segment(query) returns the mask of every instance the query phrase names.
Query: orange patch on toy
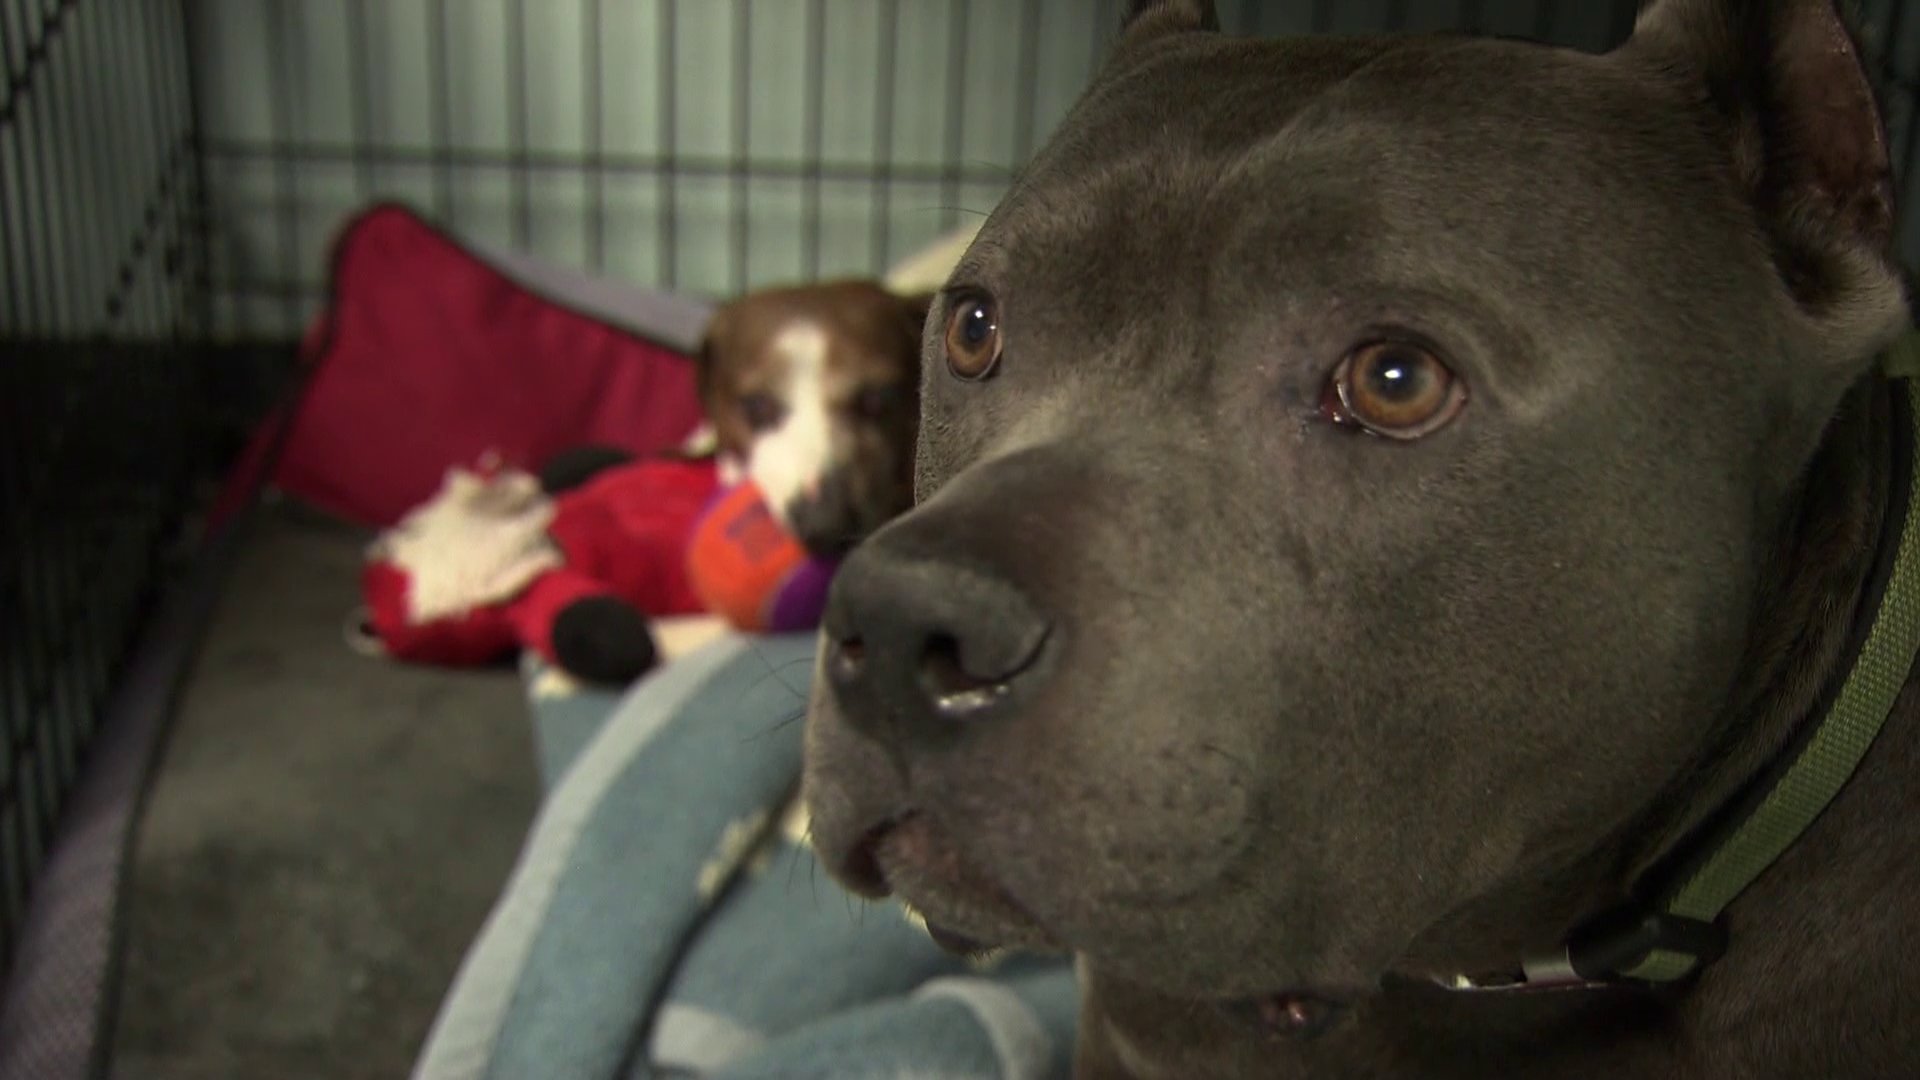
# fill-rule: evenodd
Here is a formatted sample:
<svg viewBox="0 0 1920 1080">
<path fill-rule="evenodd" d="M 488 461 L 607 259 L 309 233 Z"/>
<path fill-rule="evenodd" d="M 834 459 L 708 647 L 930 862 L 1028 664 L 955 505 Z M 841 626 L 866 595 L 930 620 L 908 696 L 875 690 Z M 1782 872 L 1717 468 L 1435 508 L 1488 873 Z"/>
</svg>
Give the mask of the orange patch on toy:
<svg viewBox="0 0 1920 1080">
<path fill-rule="evenodd" d="M 808 557 L 804 548 L 776 520 L 755 486 L 745 481 L 722 494 L 696 527 L 688 549 L 688 575 L 691 585 L 711 611 L 722 616 L 743 632 L 755 633 L 767 631 L 772 599 Z"/>
</svg>

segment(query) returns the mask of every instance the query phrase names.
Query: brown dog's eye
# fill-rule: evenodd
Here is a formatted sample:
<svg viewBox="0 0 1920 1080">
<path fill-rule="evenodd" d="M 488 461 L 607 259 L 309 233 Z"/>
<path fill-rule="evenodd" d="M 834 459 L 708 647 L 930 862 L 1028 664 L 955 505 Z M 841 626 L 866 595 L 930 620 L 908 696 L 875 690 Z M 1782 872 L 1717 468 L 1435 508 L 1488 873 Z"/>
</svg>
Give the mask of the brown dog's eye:
<svg viewBox="0 0 1920 1080">
<path fill-rule="evenodd" d="M 1001 354 L 1001 337 L 996 307 L 989 298 L 973 296 L 959 299 L 949 313 L 944 339 L 948 367 L 955 376 L 968 381 L 980 380 L 990 375 L 996 366 Z"/>
<path fill-rule="evenodd" d="M 752 394 L 739 399 L 739 407 L 742 418 L 750 429 L 757 432 L 768 430 L 777 425 L 784 416 L 785 409 L 779 400 L 769 395 L 761 394 Z"/>
<path fill-rule="evenodd" d="M 1400 439 L 1416 439 L 1440 428 L 1456 414 L 1465 401 L 1465 387 L 1443 363 L 1426 350 L 1404 342 L 1384 341 L 1364 345 L 1343 359 L 1332 375 L 1328 403 L 1337 421 L 1354 423 L 1374 434 Z"/>
</svg>

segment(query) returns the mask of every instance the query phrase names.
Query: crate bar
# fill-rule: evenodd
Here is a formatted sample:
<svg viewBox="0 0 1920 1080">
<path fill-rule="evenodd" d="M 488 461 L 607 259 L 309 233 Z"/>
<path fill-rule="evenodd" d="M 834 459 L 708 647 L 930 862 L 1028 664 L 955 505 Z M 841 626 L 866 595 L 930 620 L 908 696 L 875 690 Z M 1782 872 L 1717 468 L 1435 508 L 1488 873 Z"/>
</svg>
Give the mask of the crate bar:
<svg viewBox="0 0 1920 1080">
<path fill-rule="evenodd" d="M 135 149 L 120 130 L 126 117 L 114 115 L 102 123 L 87 123 L 79 113 L 79 96 L 89 88 L 80 67 L 89 55 L 99 58 L 100 38 L 87 33 L 94 20 L 78 11 L 60 28 L 60 38 L 49 42 L 45 65 L 51 104 L 58 104 L 63 155 L 71 170 L 60 185 L 67 214 L 67 231 L 61 235 L 61 247 L 67 259 L 82 258 L 75 281 L 84 294 L 73 297 L 73 331 L 76 336 L 99 336 L 106 331 L 106 312 L 113 303 L 113 252 L 132 242 L 134 231 L 127 198 L 117 198 L 109 209 L 87 207 L 81 175 L 81 160 L 114 161 L 113 182 L 119 187 L 134 176 L 139 162 L 131 159 Z M 100 72 L 101 83 L 127 84 L 127 70 Z"/>
<path fill-rule="evenodd" d="M 0 49 L 4 54 L 9 84 L 20 88 L 9 95 L 5 114 L 0 116 L 0 136 L 5 137 L 7 158 L 0 173 L 6 195 L 4 214 L 9 235 L 7 292 L 10 312 L 19 312 L 9 324 L 21 338 L 45 333 L 53 321 L 51 296 L 43 296 L 40 285 L 50 277 L 37 229 L 40 145 L 32 118 L 18 105 L 29 92 L 38 61 L 30 39 L 24 3 L 15 2 L 0 11 Z M 20 506 L 19 514 L 7 520 L 17 537 L 0 536 L 21 549 L 9 563 L 25 558 L 25 530 L 32 519 L 26 501 L 28 456 L 8 456 L 9 489 Z M 10 593 L 24 606 L 25 599 L 18 575 L 0 575 L 0 612 L 5 612 Z M 24 393 L 9 403 L 21 412 L 12 427 L 23 441 L 29 423 L 38 423 L 40 418 L 28 414 Z M 29 373 L 17 367 L 15 378 L 25 379 Z M 6 625 L 16 625 L 24 620 L 12 619 Z"/>
<path fill-rule="evenodd" d="M 1877 59 L 1883 82 L 1888 90 L 1899 90 L 1907 95 L 1911 106 L 1920 107 L 1920 103 L 1913 99 L 1920 94 L 1920 88 L 1911 77 L 1899 70 L 1898 57 L 1900 39 L 1906 24 L 1906 17 L 1909 5 L 1905 0 L 1895 0 L 1889 7 L 1885 32 L 1883 39 L 1883 51 Z"/>
<path fill-rule="evenodd" d="M 1538 40 L 1543 41 L 1551 40 L 1557 22 L 1558 4 L 1551 0 L 1538 0 L 1535 5 L 1534 19 L 1532 25 L 1532 36 Z"/>
<path fill-rule="evenodd" d="M 197 202 L 202 196 L 196 114 L 197 96 L 191 76 L 189 43 L 185 40 L 185 8 L 176 6 L 162 21 L 167 29 L 155 34 L 154 47 L 163 71 L 164 98 L 173 107 L 157 111 L 163 124 L 171 120 L 174 164 L 170 229 L 163 256 L 173 286 L 165 334 L 176 342 L 189 327 L 204 294 L 198 276 L 204 272 L 207 238 L 195 231 L 196 221 L 204 219 Z M 208 324 L 200 323 L 199 329 L 204 335 Z"/>
<path fill-rule="evenodd" d="M 1031 157 L 1035 149 L 1038 105 L 1039 43 L 1041 32 L 1041 10 L 1039 0 L 1022 0 L 1019 19 L 1019 54 L 1017 58 L 1016 95 L 1011 167 L 1022 167 Z"/>
<path fill-rule="evenodd" d="M 23 501 L 31 522 L 21 532 L 23 628 L 30 655 L 25 713 L 9 726 L 9 804 L 17 810 L 21 878 L 8 893 L 10 919 L 24 902 L 26 885 L 37 875 L 53 814 L 52 795 L 61 769 L 47 751 L 57 741 L 52 731 L 75 724 L 70 708 L 77 694 L 75 665 L 69 663 L 81 617 L 83 584 L 76 580 L 73 545 L 78 537 L 54 535 L 50 529 L 66 519 L 58 510 L 66 499 L 56 483 L 66 435 L 74 420 L 80 389 L 93 374 L 91 361 L 84 358 L 63 372 L 58 401 L 44 404 L 46 442 L 31 464 Z M 53 149 L 38 165 L 42 199 L 40 220 L 54 256 L 56 316 L 51 329 L 54 336 L 71 340 L 90 335 L 99 325 L 84 314 L 90 302 L 81 291 L 105 277 L 103 234 L 112 226 L 80 204 L 79 183 L 71 165 L 84 142 L 100 147 L 99 138 L 85 139 L 73 114 L 76 39 L 73 19 L 45 19 L 39 41 L 29 43 L 29 83 L 16 93 L 22 112 L 33 117 L 35 133 Z"/>
<path fill-rule="evenodd" d="M 120 42 L 134 58 L 125 70 L 139 86 L 148 107 L 117 110 L 123 122 L 121 130 L 109 138 L 108 153 L 117 145 L 120 154 L 133 156 L 121 173 L 124 178 L 152 176 L 151 184 L 142 190 L 129 190 L 124 207 L 126 214 L 121 233 L 125 238 L 121 247 L 103 249 L 103 255 L 118 250 L 120 257 L 101 304 L 101 331 L 108 334 L 117 327 L 137 335 L 161 321 L 164 301 L 158 276 L 144 273 L 157 242 L 160 211 L 169 191 L 173 157 L 161 131 L 158 69 L 152 49 L 153 32 L 145 17 L 154 13 L 150 6 L 141 6 L 138 27 L 133 19 L 118 20 L 123 32 Z"/>
<path fill-rule="evenodd" d="M 432 167 L 435 214 L 442 226 L 450 226 L 457 215 L 453 178 L 454 161 L 451 125 L 451 98 L 450 67 L 447 52 L 449 29 L 447 10 L 448 0 L 432 0 L 429 8 L 430 26 L 427 45 L 430 95 L 429 108 L 429 146 L 425 159 Z"/>
<path fill-rule="evenodd" d="M 605 240 L 607 213 L 605 186 L 605 142 L 602 100 L 605 92 L 603 69 L 605 12 L 603 0 L 588 0 L 582 17 L 582 105 L 586 144 L 586 165 L 588 192 L 584 238 L 588 264 L 595 273 L 604 273 L 606 266 Z"/>
<path fill-rule="evenodd" d="M 677 237 L 676 232 L 677 190 L 675 161 L 677 156 L 677 0 L 658 0 L 658 37 L 660 49 L 658 96 L 659 158 L 665 165 L 660 171 L 659 198 L 656 215 L 659 267 L 658 282 L 669 289 L 678 285 Z"/>
<path fill-rule="evenodd" d="M 69 20 L 48 20 L 47 31 L 38 44 L 45 57 L 38 70 L 40 76 L 25 104 L 40 118 L 46 139 L 55 146 L 49 160 L 42 163 L 43 183 L 47 186 L 43 217 L 57 262 L 55 270 L 59 301 L 56 333 L 62 337 L 77 336 L 87 328 L 82 313 L 88 301 L 78 287 L 98 272 L 98 245 L 75 243 L 78 238 L 95 231 L 82 219 L 90 217 L 79 203 L 79 181 L 70 169 L 76 141 L 71 116 L 71 65 L 66 64 Z M 77 265 L 78 273 L 62 273 L 60 264 Z"/>
<path fill-rule="evenodd" d="M 1915 100 L 1909 94 L 1909 109 L 1906 117 L 1904 159 L 1901 169 L 1901 186 L 1903 190 L 1911 190 L 1916 163 L 1920 163 L 1920 101 Z"/>
<path fill-rule="evenodd" d="M 21 922 L 24 918 L 27 889 L 33 875 L 24 868 L 21 837 L 21 826 L 13 797 L 6 793 L 4 809 L 0 809 L 0 861 L 4 869 L 4 889 L 0 896 L 0 902 L 4 902 L 4 933 L 0 940 L 0 963 L 11 964 Z"/>
<path fill-rule="evenodd" d="M 200 123 L 202 99 L 202 89 L 193 65 L 188 14 L 192 0 L 178 0 L 174 24 L 176 35 L 176 82 L 184 91 L 181 107 L 185 144 L 190 154 L 189 176 L 193 189 L 191 201 L 181 201 L 188 235 L 183 238 L 183 246 L 194 253 L 195 271 L 189 279 L 193 323 L 179 328 L 174 337 L 210 335 L 214 329 L 214 290 L 213 286 L 211 189 L 208 181 L 206 145 Z"/>
<path fill-rule="evenodd" d="M 11 92 L 0 110 L 0 244 L 4 244 L 5 296 L 7 327 L 13 333 L 23 333 L 40 321 L 38 260 L 34 258 L 33 236 L 26 207 L 27 140 L 15 104 L 17 95 Z M 28 80 L 23 70 L 25 49 L 14 23 L 18 8 L 11 5 L 0 13 L 0 62 L 4 63 L 9 85 L 22 85 Z"/>
<path fill-rule="evenodd" d="M 1878 60 L 1885 92 L 1903 92 L 1908 112 L 1904 136 L 1907 144 L 1901 149 L 1905 159 L 1902 175 L 1902 195 L 1911 183 L 1915 149 L 1915 118 L 1920 115 L 1920 100 L 1909 87 L 1905 86 L 1898 68 L 1898 51 L 1901 32 L 1904 28 L 1907 4 L 1903 2 L 1890 3 L 1883 41 L 1883 51 Z M 1896 207 L 1904 219 L 1906 198 L 1897 198 Z"/>
<path fill-rule="evenodd" d="M 751 130 L 752 105 L 751 0 L 734 0 L 731 30 L 733 88 L 731 102 L 731 161 L 729 190 L 731 254 L 729 262 L 731 293 L 736 296 L 746 291 L 749 279 L 748 266 L 751 255 Z"/>
<path fill-rule="evenodd" d="M 822 267 L 821 237 L 825 59 L 826 43 L 826 19 L 825 0 L 808 0 L 805 12 L 805 69 L 803 77 L 803 146 L 801 248 L 805 278 L 810 281 L 819 279 Z"/>
<path fill-rule="evenodd" d="M 40 69 L 48 58 L 48 45 L 57 35 L 68 14 L 78 6 L 78 0 L 65 0 L 41 12 L 39 34 L 34 34 L 24 0 L 18 0 L 7 14 L 16 15 L 20 22 L 13 44 L 8 50 L 9 72 L 7 97 L 0 100 L 0 127 L 12 120 L 17 112 L 17 103 L 29 94 Z M 14 59 L 16 55 L 20 58 L 16 64 Z"/>
<path fill-rule="evenodd" d="M 879 19 L 872 173 L 868 179 L 872 202 L 869 270 L 874 274 L 882 273 L 891 260 L 892 151 L 894 120 L 894 101 L 898 44 L 899 0 L 882 0 Z"/>
<path fill-rule="evenodd" d="M 376 120 L 372 102 L 372 44 L 368 29 L 367 0 L 348 0 L 345 10 L 349 52 L 349 93 L 353 143 L 362 148 L 373 144 Z M 355 193 L 358 201 L 371 199 L 377 189 L 374 157 L 363 150 L 354 160 Z"/>
<path fill-rule="evenodd" d="M 1259 33 L 1261 4 L 1259 0 L 1242 0 L 1238 25 L 1241 36 L 1252 36 Z"/>
<path fill-rule="evenodd" d="M 1091 46 L 1087 78 L 1089 82 L 1103 67 L 1120 25 L 1120 16 L 1109 9 L 1111 5 L 1104 0 L 1092 0 L 1092 13 L 1095 24 L 1095 31 L 1088 35 Z"/>
<path fill-rule="evenodd" d="M 529 127 L 530 119 L 526 43 L 527 26 L 524 0 L 507 0 L 508 74 L 510 105 L 508 120 L 509 157 L 512 163 L 510 175 L 510 200 L 512 211 L 512 233 L 516 247 L 526 251 L 532 244 L 532 217 L 530 171 L 526 163 L 529 147 Z"/>
<path fill-rule="evenodd" d="M 112 40 L 132 58 L 132 69 L 137 71 L 145 107 L 123 110 L 126 127 L 122 148 L 139 147 L 143 171 L 156 177 L 145 198 L 129 205 L 137 214 L 134 240 L 123 254 L 114 291 L 106 300 L 104 316 L 110 328 L 118 322 L 128 335 L 146 335 L 163 322 L 166 309 L 165 280 L 159 273 L 147 273 L 149 256 L 160 249 L 160 213 L 170 189 L 175 154 L 164 134 L 163 104 L 159 92 L 161 61 L 155 54 L 154 6 L 142 5 L 135 8 L 139 16 L 113 21 L 121 30 Z M 144 394 L 151 386 L 151 378 L 142 378 L 139 390 Z M 152 375 L 144 367 L 136 377 Z M 140 175 L 129 168 L 126 175 Z"/>
<path fill-rule="evenodd" d="M 949 49 L 945 81 L 946 109 L 943 121 L 943 173 L 940 191 L 940 226 L 943 233 L 956 227 L 962 208 L 960 204 L 964 175 L 965 129 L 969 41 L 969 4 L 963 1 L 949 4 Z"/>
<path fill-rule="evenodd" d="M 19 104 L 31 90 L 39 52 L 30 44 L 24 2 L 16 2 L 0 13 L 0 46 L 5 46 L 9 85 L 20 86 L 6 99 L 6 111 L 0 114 L 0 135 L 10 135 L 8 160 L 0 175 L 9 193 L 6 211 L 17 246 L 10 246 L 10 259 L 17 251 L 17 263 L 13 263 L 8 276 L 8 303 L 20 313 L 12 325 L 26 332 L 42 332 L 54 322 L 54 303 L 48 284 L 48 256 L 42 257 L 42 238 L 35 227 L 36 216 L 31 205 L 38 202 L 40 159 L 34 123 Z"/>
<path fill-rule="evenodd" d="M 1630 37 L 1638 16 L 1640 0 L 1614 0 L 1612 25 L 1611 30 L 1612 37 L 1611 46 L 1615 46 L 1626 41 Z"/>
<path fill-rule="evenodd" d="M 936 163 L 890 163 L 877 166 L 865 163 L 824 161 L 815 166 L 803 160 L 762 160 L 755 164 L 754 176 L 765 179 L 800 179 L 816 166 L 824 179 L 853 181 L 878 178 L 901 183 L 936 183 L 946 174 L 943 166 Z M 607 155 L 605 166 L 610 173 L 619 174 L 725 178 L 734 174 L 736 162 L 730 157 L 683 157 L 671 160 L 652 155 Z M 355 150 L 348 144 L 311 142 L 285 150 L 297 164 L 350 163 Z M 273 157 L 275 150 L 247 140 L 210 140 L 205 151 L 209 160 L 256 160 Z M 455 150 L 447 159 L 461 169 L 508 169 L 517 164 L 501 151 Z M 579 158 L 562 152 L 530 152 L 525 164 L 534 171 L 568 172 L 579 169 Z M 380 150 L 389 164 L 402 166 L 434 159 L 431 151 L 406 147 L 388 147 Z M 984 164 L 966 166 L 961 173 L 966 182 L 983 183 L 1005 178 L 1005 167 Z M 231 206 L 252 205 L 246 199 L 235 198 Z"/>
<path fill-rule="evenodd" d="M 275 75 L 268 99 L 273 135 L 274 189 L 278 212 L 281 273 L 286 277 L 299 278 L 302 268 L 298 230 L 300 207 L 300 189 L 297 171 L 296 145 L 291 134 L 295 108 L 291 87 L 294 71 L 289 65 L 290 43 L 294 20 L 288 10 L 289 0 L 267 0 L 266 12 L 269 68 Z M 281 335 L 296 336 L 300 333 L 301 307 L 297 298 L 289 296 L 283 300 Z"/>
<path fill-rule="evenodd" d="M 74 103 L 86 85 L 81 66 L 101 68 L 101 79 L 120 91 L 138 82 L 138 71 L 129 67 L 103 68 L 95 8 L 70 18 L 50 47 L 46 71 L 50 87 L 58 79 L 66 157 L 77 163 L 82 152 L 95 161 L 113 161 L 114 200 L 106 207 L 87 207 L 76 175 L 70 178 L 72 216 L 60 244 L 69 259 L 85 251 L 79 280 L 92 294 L 77 300 L 72 338 L 97 343 L 125 310 L 133 277 L 113 253 L 133 251 L 139 240 L 140 175 L 147 171 L 127 115 L 135 110 L 112 109 L 115 117 L 93 125 L 76 118 Z M 34 763 L 35 827 L 27 849 L 36 869 L 57 810 L 57 796 L 78 767 L 78 743 L 91 719 L 90 693 L 106 659 L 98 655 L 101 607 L 92 595 L 100 587 L 95 567 L 81 565 L 105 539 L 95 529 L 83 534 L 46 538 L 41 578 L 52 634 L 50 662 L 32 718 L 34 726 L 24 751 Z M 110 380 L 97 347 L 62 352 L 63 396 L 50 438 L 42 447 L 41 490 L 27 497 L 49 523 L 69 521 L 74 499 L 60 471 L 76 440 L 96 437 L 87 428 L 83 403 L 89 389 Z"/>
</svg>

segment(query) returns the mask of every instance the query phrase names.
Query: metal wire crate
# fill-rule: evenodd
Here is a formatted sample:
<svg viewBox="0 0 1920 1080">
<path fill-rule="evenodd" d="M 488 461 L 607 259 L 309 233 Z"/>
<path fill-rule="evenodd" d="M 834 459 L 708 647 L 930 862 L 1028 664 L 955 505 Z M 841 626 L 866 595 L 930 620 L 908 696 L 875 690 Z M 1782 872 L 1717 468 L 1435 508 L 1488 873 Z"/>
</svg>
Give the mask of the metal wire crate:
<svg viewBox="0 0 1920 1080">
<path fill-rule="evenodd" d="M 10 956 L 27 897 L 60 810 L 90 744 L 107 694 L 163 571 L 163 556 L 182 522 L 197 446 L 193 414 L 207 313 L 206 244 L 185 20 L 180 5 L 146 0 L 0 0 L 0 59 L 7 75 L 0 99 L 0 465 L 0 707 L 9 751 L 0 778 L 0 965 Z"/>
<path fill-rule="evenodd" d="M 422 207 L 450 231 L 647 284 L 720 295 L 782 280 L 871 273 L 993 200 L 1070 104 L 1111 42 L 1119 0 L 217 0 L 0 0 L 0 348 L 0 698 L 10 753 L 0 783 L 0 963 L 132 632 L 163 568 L 160 552 L 188 514 L 188 482 L 205 458 L 209 368 L 232 342 L 294 340 L 322 302 L 325 249 L 339 221 L 374 198 L 398 198 Z M 1637 3 L 1522 0 L 1229 0 L 1221 5 L 1230 32 L 1272 34 L 1454 29 L 1522 36 L 1594 50 L 1628 33 Z M 1904 184 L 1913 189 L 1920 23 L 1899 0 L 1862 5 Z M 1920 231 L 1909 214 L 1901 232 L 1909 263 L 1920 257 Z"/>
<path fill-rule="evenodd" d="M 787 279 L 874 272 L 967 214 L 983 211 L 1071 102 L 1109 45 L 1123 4 L 1114 0 L 523 0 L 206 0 L 192 5 L 196 68 L 204 85 L 207 172 L 219 221 L 213 257 L 215 331 L 224 337 L 288 336 L 310 317 L 320 300 L 321 256 L 336 221 L 371 198 L 399 198 L 421 207 L 463 236 L 518 248 L 643 283 L 721 295 Z M 1460 29 L 1529 37 L 1597 51 L 1626 37 L 1637 2 L 1575 3 L 1551 0 L 1226 0 L 1220 7 L 1229 32 L 1272 34 Z M 1902 161 L 1912 154 L 1912 105 L 1913 33 L 1903 3 L 1881 0 L 1865 5 Z M 1897 66 L 1886 41 L 1906 42 Z"/>
</svg>

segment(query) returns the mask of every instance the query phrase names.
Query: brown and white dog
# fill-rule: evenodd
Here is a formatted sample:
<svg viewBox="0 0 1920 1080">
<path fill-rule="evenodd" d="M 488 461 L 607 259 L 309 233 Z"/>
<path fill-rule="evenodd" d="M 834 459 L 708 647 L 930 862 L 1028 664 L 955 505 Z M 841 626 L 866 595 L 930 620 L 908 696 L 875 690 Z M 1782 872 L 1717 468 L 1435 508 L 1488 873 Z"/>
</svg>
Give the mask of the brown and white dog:
<svg viewBox="0 0 1920 1080">
<path fill-rule="evenodd" d="M 913 448 L 916 439 L 921 338 L 930 295 L 911 296 L 873 281 L 847 280 L 756 291 L 720 306 L 711 319 L 698 358 L 698 385 L 727 479 L 750 479 L 760 488 L 772 512 L 814 555 L 834 557 L 911 506 Z"/>
</svg>

